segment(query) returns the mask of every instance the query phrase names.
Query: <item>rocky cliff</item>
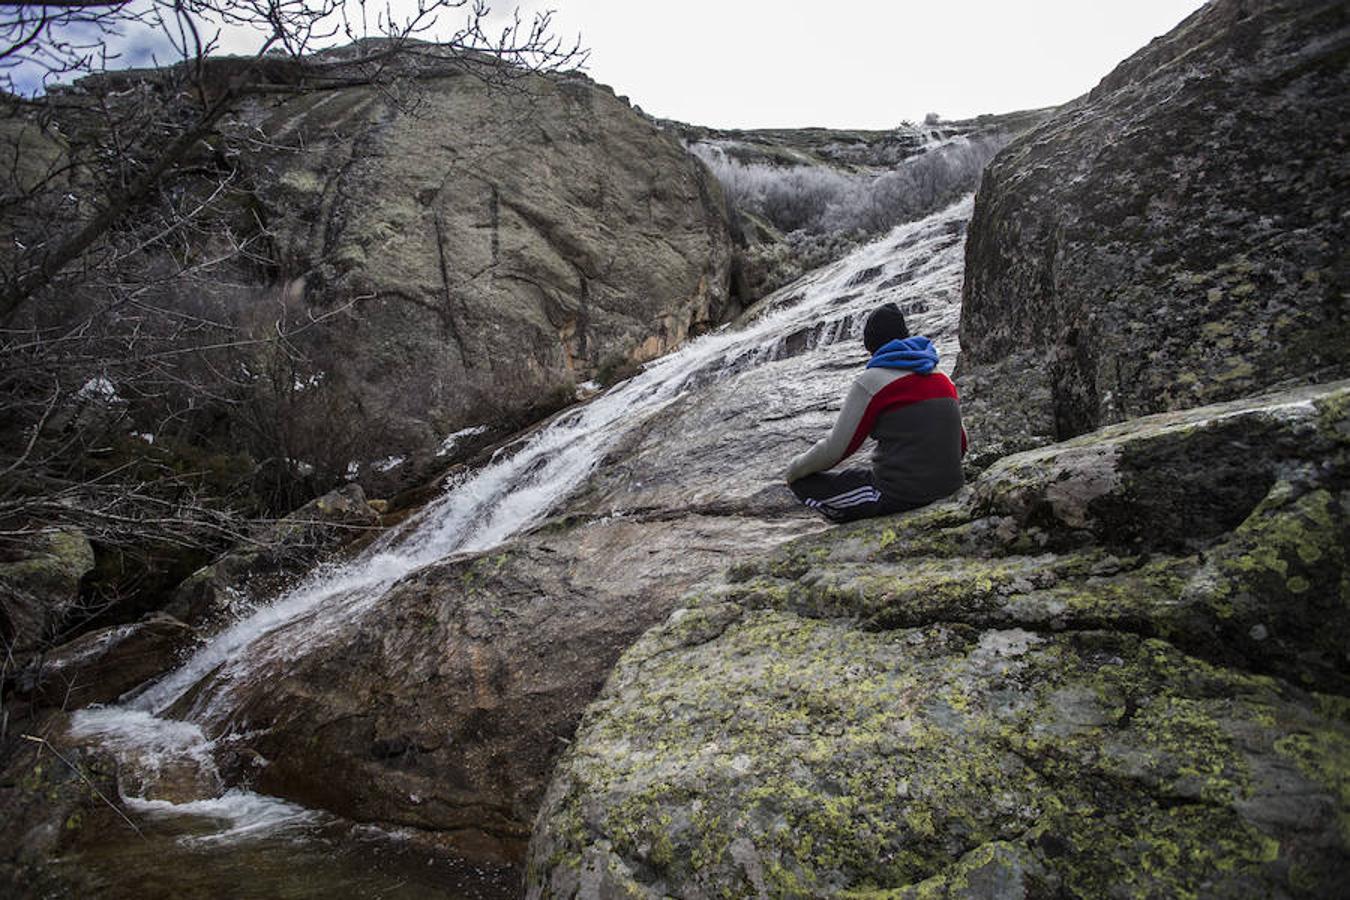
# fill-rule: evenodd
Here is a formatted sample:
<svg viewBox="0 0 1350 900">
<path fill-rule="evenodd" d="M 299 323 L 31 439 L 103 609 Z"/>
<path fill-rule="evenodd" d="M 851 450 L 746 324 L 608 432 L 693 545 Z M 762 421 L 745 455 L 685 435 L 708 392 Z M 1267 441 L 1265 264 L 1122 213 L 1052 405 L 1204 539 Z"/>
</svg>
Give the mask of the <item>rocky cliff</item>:
<svg viewBox="0 0 1350 900">
<path fill-rule="evenodd" d="M 1264 387 L 1343 375 L 1350 370 L 1350 338 L 1345 317 L 1347 233 L 1341 207 L 1346 175 L 1345 99 L 1350 90 L 1345 63 L 1350 37 L 1343 3 L 1213 2 L 1121 64 L 1087 95 L 1063 107 L 1002 151 L 985 174 L 968 244 L 959 376 L 973 430 L 988 459 L 1001 450 L 1062 439 L 1135 416 L 1238 397 Z"/>
<path fill-rule="evenodd" d="M 164 179 L 163 189 L 106 240 L 109 245 L 139 244 L 137 252 L 96 247 L 90 265 L 120 264 L 119 280 L 138 284 L 136 317 L 108 304 L 98 284 L 72 283 L 60 304 L 30 303 L 16 311 L 13 327 L 64 327 L 93 314 L 102 329 L 87 372 L 61 372 L 64 379 L 102 377 L 127 432 L 243 457 L 277 483 L 310 483 L 309 497 L 356 477 L 377 496 L 420 483 L 475 444 L 448 438 L 488 425 L 499 438 L 575 400 L 576 386 L 665 353 L 740 311 L 729 294 L 730 238 L 721 188 L 671 134 L 654 125 L 606 88 L 579 74 L 512 76 L 451 63 L 372 81 L 324 57 L 329 83 L 310 89 L 281 84 L 237 103 Z M 7 268 L 24 262 L 14 254 L 56 238 L 52 223 L 89 216 L 115 165 L 145 167 L 182 115 L 181 73 L 168 68 L 91 77 L 31 104 L 5 110 L 0 145 L 32 165 L 4 173 L 4 189 L 14 198 L 1 218 Z M 130 346 L 140 354 L 170 350 L 169 379 L 152 390 L 97 357 Z M 107 119 L 150 122 L 139 135 L 112 132 Z M 136 222 L 166 215 L 163 233 L 138 234 Z M 56 188 L 24 194 L 49 169 Z M 41 216 L 48 200 L 68 205 Z"/>
<path fill-rule="evenodd" d="M 0 604 L 0 633 L 47 637 L 101 609 L 105 624 L 120 624 L 163 604 L 175 583 L 247 530 L 246 517 L 279 515 L 351 481 L 380 498 L 419 486 L 510 434 L 575 401 L 580 385 L 609 381 L 739 313 L 729 288 L 732 245 L 721 187 L 673 135 L 652 124 L 609 90 L 578 74 L 505 76 L 447 64 L 370 84 L 335 67 L 336 85 L 304 89 L 285 84 L 237 103 L 164 179 L 160 189 L 86 255 L 95 274 L 65 279 L 54 302 L 34 300 L 16 309 L 0 354 L 0 380 L 5 384 L 0 449 L 18 499 L 2 511 L 11 532 L 68 523 L 70 537 L 93 545 L 93 573 L 53 602 L 49 624 L 7 600 Z M 90 217 L 121 166 L 140 168 L 182 127 L 181 73 L 168 68 L 91 77 L 29 104 L 0 103 L 0 149 L 18 162 L 0 174 L 1 267 L 7 271 L 60 234 L 63 221 Z M 181 534 L 135 527 L 190 497 L 189 508 L 211 511 L 205 531 L 181 508 Z M 143 120 L 145 133 L 121 133 L 107 123 Z M 85 499 L 88 484 L 105 487 L 110 498 Z M 147 485 L 171 484 L 138 507 Z M 60 484 L 82 501 L 53 500 Z"/>
<path fill-rule="evenodd" d="M 365 477 L 379 479 L 375 461 L 434 457 L 445 437 L 468 427 L 501 424 L 550 395 L 569 402 L 574 387 L 613 367 L 661 356 L 736 312 L 728 296 L 729 238 L 720 188 L 671 136 L 654 127 L 606 89 L 581 76 L 534 77 L 503 87 L 464 75 L 426 81 L 414 109 L 405 112 L 374 88 L 312 94 L 248 112 L 237 126 L 257 129 L 260 150 L 248 160 L 257 198 L 281 259 L 274 287 L 320 313 L 354 300 L 350 313 L 300 343 L 316 364 L 298 377 L 316 396 L 298 409 L 302 416 L 336 407 L 362 411 L 361 429 L 376 432 L 357 460 Z"/>
</svg>

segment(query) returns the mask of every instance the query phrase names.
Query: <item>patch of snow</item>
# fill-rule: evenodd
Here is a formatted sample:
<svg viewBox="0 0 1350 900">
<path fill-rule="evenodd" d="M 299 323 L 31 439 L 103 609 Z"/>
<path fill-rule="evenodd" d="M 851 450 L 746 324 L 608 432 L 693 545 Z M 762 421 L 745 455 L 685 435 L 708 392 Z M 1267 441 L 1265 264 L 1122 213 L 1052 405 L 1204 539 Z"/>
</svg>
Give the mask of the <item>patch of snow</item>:
<svg viewBox="0 0 1350 900">
<path fill-rule="evenodd" d="M 321 371 L 304 378 L 298 377 L 294 379 L 293 386 L 293 390 L 298 392 L 314 388 L 320 385 L 324 381 L 326 373 Z"/>
<path fill-rule="evenodd" d="M 402 456 L 390 456 L 383 459 L 376 461 L 371 464 L 374 469 L 382 473 L 387 472 L 402 465 L 406 461 L 406 457 Z"/>
<path fill-rule="evenodd" d="M 75 394 L 76 399 L 84 400 L 99 401 L 112 404 L 126 402 L 119 397 L 113 384 L 109 379 L 103 376 L 98 376 L 87 380 Z"/>
<path fill-rule="evenodd" d="M 466 438 L 482 434 L 488 430 L 487 424 L 466 428 L 448 435 L 442 442 L 437 453 L 438 457 L 444 456 L 452 452 L 459 443 Z"/>
</svg>

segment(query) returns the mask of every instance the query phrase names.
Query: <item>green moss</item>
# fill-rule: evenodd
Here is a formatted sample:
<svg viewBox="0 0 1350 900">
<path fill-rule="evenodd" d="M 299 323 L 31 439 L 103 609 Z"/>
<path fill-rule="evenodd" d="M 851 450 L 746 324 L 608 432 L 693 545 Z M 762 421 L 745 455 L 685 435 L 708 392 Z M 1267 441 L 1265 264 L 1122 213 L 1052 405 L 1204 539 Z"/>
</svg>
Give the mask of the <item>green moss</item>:
<svg viewBox="0 0 1350 900">
<path fill-rule="evenodd" d="M 945 870 L 917 884 L 895 889 L 864 888 L 842 891 L 839 896 L 848 900 L 947 900 L 954 897 L 978 897 L 991 895 L 1037 896 L 1030 883 L 1041 879 L 1043 869 L 1024 846 L 1005 841 L 994 841 L 977 847 Z"/>
<path fill-rule="evenodd" d="M 1145 734 L 1149 747 L 1165 758 L 1163 762 L 1169 771 L 1176 771 L 1167 788 L 1175 791 L 1182 782 L 1197 782 L 1199 798 L 1212 803 L 1234 802 L 1248 794 L 1251 776 L 1241 755 L 1235 752 L 1231 739 L 1219 725 L 1203 701 L 1184 697 L 1163 695 L 1137 714 L 1137 726 Z M 1195 786 L 1187 785 L 1186 792 L 1195 791 Z"/>
<path fill-rule="evenodd" d="M 1276 751 L 1293 760 L 1300 770 L 1312 780 L 1328 789 L 1339 801 L 1338 815 L 1342 839 L 1350 848 L 1350 737 L 1343 728 L 1325 728 L 1311 732 L 1293 733 L 1275 742 Z"/>
<path fill-rule="evenodd" d="M 1333 510 L 1334 499 L 1328 490 L 1317 490 L 1291 500 L 1293 489 L 1288 483 L 1281 483 L 1271 490 L 1270 494 L 1234 532 L 1233 538 L 1223 550 L 1224 568 L 1231 577 L 1244 580 L 1269 574 L 1284 580 L 1292 577 L 1291 567 L 1312 566 L 1338 552 L 1337 528 Z"/>
<path fill-rule="evenodd" d="M 1241 884 L 1244 877 L 1260 879 L 1260 869 L 1277 859 L 1280 849 L 1277 842 L 1243 821 L 1231 810 L 1200 805 L 1165 808 L 1142 804 L 1118 813 L 1081 816 L 1057 822 L 1052 826 L 1061 836 L 1063 851 L 1046 860 L 1071 896 L 1145 898 L 1195 898 L 1205 895 L 1217 876 Z"/>
<path fill-rule="evenodd" d="M 94 567 L 94 554 L 88 540 L 81 533 L 71 530 L 54 530 L 38 534 L 34 539 L 34 545 L 27 556 L 11 562 L 0 562 L 0 580 L 32 590 L 73 590 L 77 582 Z"/>
<path fill-rule="evenodd" d="M 1329 694 L 1313 693 L 1314 709 L 1323 717 L 1350 726 L 1350 697 Z"/>
<path fill-rule="evenodd" d="M 548 831 L 570 846 L 562 860 L 608 839 L 641 880 L 708 896 L 821 896 L 912 898 L 982 891 L 980 878 L 1023 878 L 1031 895 L 1173 897 L 1328 889 L 1328 855 L 1262 832 L 1264 792 L 1273 747 L 1350 807 L 1346 794 L 1348 702 L 1332 688 L 1308 701 L 1282 681 L 1217 664 L 1257 659 L 1274 672 L 1283 662 L 1260 654 L 1335 642 L 1335 619 L 1304 640 L 1287 623 L 1345 584 L 1343 516 L 1335 494 L 1303 482 L 1279 483 L 1237 529 L 1166 554 L 1082 547 L 1045 553 L 1024 522 L 978 516 L 1012 500 L 996 496 L 828 530 L 736 568 L 730 584 L 700 596 L 698 605 L 645 636 L 622 660 L 603 697 L 592 707 L 559 777 L 571 786 Z M 1044 465 L 997 473 L 999 491 L 1040 490 Z M 1247 636 L 1257 622 L 1268 627 L 1273 641 Z M 582 803 L 588 811 L 595 833 L 580 826 Z"/>
<path fill-rule="evenodd" d="M 1318 426 L 1323 437 L 1343 446 L 1350 443 L 1350 389 L 1343 389 L 1317 399 L 1315 403 L 1318 410 Z"/>
</svg>

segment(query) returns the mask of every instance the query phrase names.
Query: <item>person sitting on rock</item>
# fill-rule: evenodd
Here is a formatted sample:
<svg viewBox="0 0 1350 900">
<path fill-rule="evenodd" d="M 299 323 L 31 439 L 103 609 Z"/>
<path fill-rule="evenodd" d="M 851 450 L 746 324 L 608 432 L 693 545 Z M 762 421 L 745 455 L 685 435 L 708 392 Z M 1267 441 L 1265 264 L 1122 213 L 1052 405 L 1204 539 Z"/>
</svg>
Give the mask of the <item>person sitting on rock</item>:
<svg viewBox="0 0 1350 900">
<path fill-rule="evenodd" d="M 893 302 L 872 311 L 864 326 L 863 343 L 872 355 L 864 371 L 854 379 L 831 433 L 792 461 L 785 474 L 789 486 L 800 501 L 833 522 L 844 522 L 917 508 L 956 492 L 964 485 L 961 461 L 968 447 L 955 387 L 947 376 L 935 371 L 939 357 L 930 339 L 922 336 L 910 337 L 902 312 Z M 869 435 L 877 439 L 870 468 L 856 467 L 837 472 L 827 471 L 854 453 Z"/>
</svg>

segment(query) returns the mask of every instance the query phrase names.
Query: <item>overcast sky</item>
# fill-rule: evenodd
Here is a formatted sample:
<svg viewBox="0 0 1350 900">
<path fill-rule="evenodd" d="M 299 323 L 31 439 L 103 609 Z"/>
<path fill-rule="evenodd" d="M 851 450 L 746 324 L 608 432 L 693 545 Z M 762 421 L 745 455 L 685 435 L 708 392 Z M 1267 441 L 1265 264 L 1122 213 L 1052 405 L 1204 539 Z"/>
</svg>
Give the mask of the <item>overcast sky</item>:
<svg viewBox="0 0 1350 900">
<path fill-rule="evenodd" d="M 949 119 L 1058 104 L 1086 92 L 1123 59 L 1203 5 L 1201 0 L 762 0 L 638 0 L 557 0 L 535 6 L 557 9 L 555 22 L 560 33 L 579 34 L 591 51 L 588 73 L 652 114 L 698 124 L 725 127 L 819 126 L 885 128 L 935 112 Z"/>
<path fill-rule="evenodd" d="M 1059 104 L 1086 92 L 1119 62 L 1202 6 L 1202 0 L 811 0 L 524 0 L 520 7 L 527 20 L 536 9 L 555 9 L 554 31 L 591 49 L 587 72 L 653 115 L 719 127 L 812 126 L 886 128 L 935 112 L 948 119 Z M 121 52 L 120 65 L 166 64 L 174 58 L 153 30 L 130 28 L 115 44 Z M 221 48 L 228 52 L 251 52 L 260 40 L 252 31 L 226 35 Z M 401 17 L 417 0 L 366 0 L 372 13 L 388 5 Z M 443 35 L 452 32 L 464 19 L 458 12 L 443 18 Z M 506 16 L 515 4 L 493 0 L 494 16 Z M 19 71 L 17 81 L 28 91 L 39 82 Z"/>
</svg>

